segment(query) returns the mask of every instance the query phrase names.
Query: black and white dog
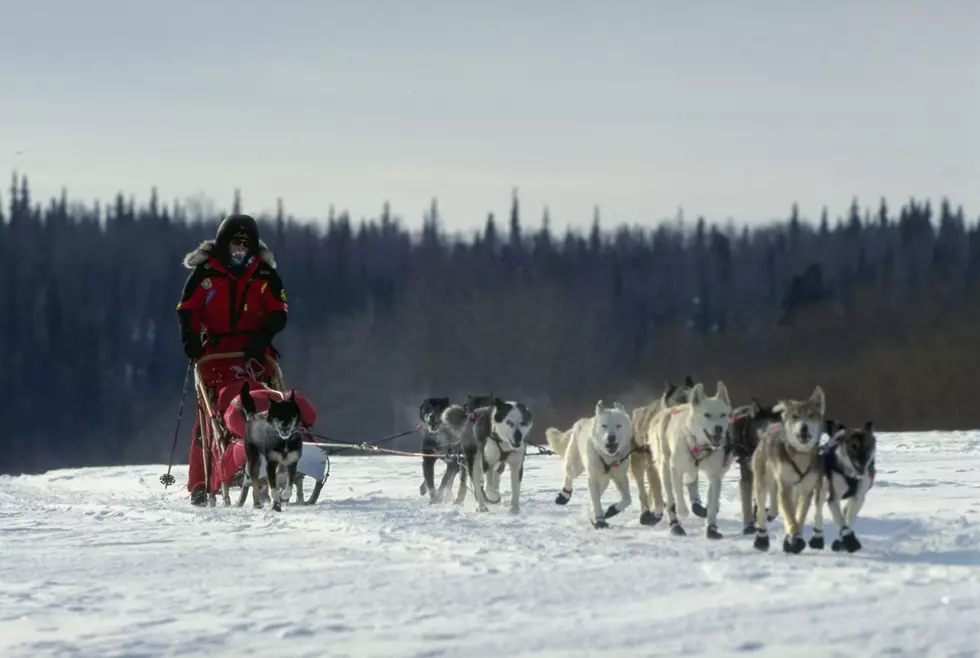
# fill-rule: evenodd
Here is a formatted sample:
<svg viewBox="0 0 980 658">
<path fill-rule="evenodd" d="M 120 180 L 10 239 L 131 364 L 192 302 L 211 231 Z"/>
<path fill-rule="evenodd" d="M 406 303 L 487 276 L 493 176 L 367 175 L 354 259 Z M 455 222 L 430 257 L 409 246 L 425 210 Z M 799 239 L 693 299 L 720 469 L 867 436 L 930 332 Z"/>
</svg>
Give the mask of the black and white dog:
<svg viewBox="0 0 980 658">
<path fill-rule="evenodd" d="M 296 476 L 297 466 L 303 451 L 303 440 L 300 408 L 296 402 L 294 392 L 282 400 L 270 400 L 268 411 L 258 413 L 253 399 L 250 394 L 248 382 L 245 382 L 239 395 L 246 423 L 244 443 L 246 455 L 246 469 L 251 483 L 254 508 L 262 508 L 259 485 L 261 460 L 265 460 L 266 469 L 265 477 L 272 501 L 272 509 L 281 513 L 281 501 L 289 499 Z M 285 483 L 279 483 L 278 473 L 285 470 Z"/>
<path fill-rule="evenodd" d="M 533 425 L 533 415 L 524 403 L 512 401 L 504 401 L 495 397 L 487 405 L 484 396 L 470 396 L 465 408 L 450 406 L 443 415 L 443 420 L 460 438 L 466 467 L 465 472 L 472 483 L 478 511 L 488 511 L 487 503 L 495 504 L 501 501 L 499 489 L 501 475 L 506 467 L 510 466 L 511 494 L 510 513 L 517 514 L 520 510 L 520 487 L 523 477 L 523 464 L 527 446 L 526 439 Z M 460 505 L 465 498 L 466 489 L 462 486 L 455 502 Z"/>
<path fill-rule="evenodd" d="M 822 447 L 820 455 L 823 478 L 818 486 L 812 537 L 809 542 L 810 548 L 824 549 L 822 493 L 825 489 L 828 493 L 826 501 L 839 534 L 832 544 L 832 550 L 836 552 L 843 549 L 851 553 L 859 550 L 863 547 L 853 531 L 853 525 L 866 500 L 867 495 L 874 484 L 876 469 L 876 439 L 873 424 L 870 420 L 861 429 L 850 429 L 842 424 L 830 421 L 826 428 L 831 437 L 828 443 Z M 842 501 L 846 501 L 842 511 Z"/>
<path fill-rule="evenodd" d="M 420 406 L 419 415 L 422 422 L 422 463 L 423 481 L 420 487 L 420 495 L 428 494 L 430 503 L 440 503 L 447 490 L 451 488 L 456 475 L 459 471 L 459 461 L 451 452 L 460 445 L 459 437 L 447 426 L 443 424 L 442 418 L 447 409 L 452 406 L 449 397 L 431 397 L 424 399 Z M 434 477 L 435 463 L 440 457 L 446 460 L 446 468 L 438 488 L 435 487 Z"/>
</svg>

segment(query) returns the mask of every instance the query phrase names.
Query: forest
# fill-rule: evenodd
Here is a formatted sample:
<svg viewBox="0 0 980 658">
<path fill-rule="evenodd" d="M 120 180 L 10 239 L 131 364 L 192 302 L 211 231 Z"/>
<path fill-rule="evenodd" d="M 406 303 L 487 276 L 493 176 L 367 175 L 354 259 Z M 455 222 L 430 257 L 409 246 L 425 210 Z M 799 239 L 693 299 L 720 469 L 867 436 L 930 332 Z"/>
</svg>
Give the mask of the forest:
<svg viewBox="0 0 980 658">
<path fill-rule="evenodd" d="M 780 220 L 720 223 L 702 217 L 607 226 L 596 207 L 591 231 L 555 233 L 548 215 L 528 217 L 515 190 L 508 217 L 486 216 L 482 229 L 469 235 L 447 234 L 437 202 L 403 218 L 380 199 L 378 216 L 357 221 L 328 205 L 318 223 L 286 214 L 283 202 L 273 216 L 257 215 L 263 238 L 274 252 L 289 300 L 290 322 L 276 341 L 287 385 L 307 395 L 318 409 L 317 431 L 345 441 L 369 441 L 415 427 L 422 397 L 490 391 L 528 404 L 536 416 L 531 441 L 543 443 L 544 430 L 590 414 L 598 398 L 636 407 L 658 396 L 666 380 L 679 382 L 689 373 L 713 394 L 717 380 L 724 380 L 736 404 L 805 396 L 819 383 L 827 393 L 828 415 L 849 425 L 872 420 L 881 431 L 966 429 L 980 426 L 980 411 L 969 392 L 980 367 L 980 228 L 950 199 L 830 200 L 818 217 L 804 217 L 794 204 Z M 180 260 L 202 240 L 211 238 L 226 212 L 250 212 L 237 190 L 222 211 L 160 201 L 155 189 L 145 206 L 121 194 L 109 203 L 77 204 L 65 189 L 57 199 L 33 199 L 26 174 L 15 174 L 0 204 L 0 344 L 13 376 L 0 379 L 0 408 L 5 416 L 0 472 L 16 473 L 77 466 L 167 462 L 188 361 L 181 350 L 175 307 L 188 272 Z M 189 394 L 177 451 L 178 462 L 186 463 L 194 402 Z M 399 445 L 412 449 L 419 439 L 411 434 Z"/>
</svg>

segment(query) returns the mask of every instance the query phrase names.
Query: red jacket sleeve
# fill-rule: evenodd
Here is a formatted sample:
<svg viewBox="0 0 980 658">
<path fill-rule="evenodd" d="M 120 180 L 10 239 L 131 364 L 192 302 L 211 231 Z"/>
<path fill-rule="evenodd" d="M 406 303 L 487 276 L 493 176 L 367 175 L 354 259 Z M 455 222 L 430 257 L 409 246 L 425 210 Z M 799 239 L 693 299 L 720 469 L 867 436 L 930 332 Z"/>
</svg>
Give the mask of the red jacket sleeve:
<svg viewBox="0 0 980 658">
<path fill-rule="evenodd" d="M 263 268 L 260 274 L 263 280 L 261 290 L 264 309 L 266 316 L 277 311 L 281 311 L 288 314 L 287 296 L 281 280 L 277 272 L 271 268 Z"/>
<path fill-rule="evenodd" d="M 198 267 L 190 273 L 186 281 L 180 298 L 177 305 L 177 309 L 182 331 L 196 333 L 200 331 L 200 311 L 204 305 L 208 284 L 203 267 Z"/>
</svg>

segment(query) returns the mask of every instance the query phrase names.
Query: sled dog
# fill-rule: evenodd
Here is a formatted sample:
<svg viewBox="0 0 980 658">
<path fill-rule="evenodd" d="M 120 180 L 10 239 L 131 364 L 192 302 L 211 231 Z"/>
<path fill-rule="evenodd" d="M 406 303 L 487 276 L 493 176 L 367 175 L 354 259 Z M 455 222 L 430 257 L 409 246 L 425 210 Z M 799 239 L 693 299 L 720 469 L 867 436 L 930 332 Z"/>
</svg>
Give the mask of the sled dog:
<svg viewBox="0 0 980 658">
<path fill-rule="evenodd" d="M 771 425 L 760 441 L 751 461 L 756 502 L 763 500 L 775 481 L 780 510 L 786 530 L 783 546 L 784 552 L 799 553 L 807 546 L 802 537 L 802 529 L 817 486 L 821 478 L 819 450 L 819 441 L 824 428 L 826 404 L 824 392 L 818 384 L 807 400 L 784 399 L 774 405 L 773 412 L 779 414 L 781 420 Z M 754 546 L 761 551 L 767 551 L 769 547 L 767 520 L 763 505 L 758 505 L 756 516 L 757 531 Z"/>
<path fill-rule="evenodd" d="M 468 475 L 473 489 L 477 511 L 482 512 L 488 511 L 487 503 L 496 504 L 500 502 L 500 477 L 507 466 L 510 470 L 511 496 L 510 512 L 516 514 L 520 512 L 520 488 L 523 477 L 523 465 L 527 447 L 527 437 L 533 425 L 533 415 L 526 405 L 520 402 L 503 400 L 493 397 L 489 405 L 482 405 L 486 400 L 481 396 L 470 396 L 466 407 L 449 407 L 443 415 L 443 419 L 460 438 L 465 469 L 461 474 L 460 488 L 455 503 L 460 504 L 464 501 L 466 493 L 464 475 Z"/>
<path fill-rule="evenodd" d="M 590 514 L 592 523 L 596 528 L 608 528 L 607 520 L 626 509 L 631 503 L 628 473 L 628 457 L 631 453 L 633 431 L 631 418 L 621 403 L 615 401 L 612 407 L 607 407 L 599 399 L 592 417 L 577 420 L 570 429 L 563 431 L 553 427 L 546 429 L 546 439 L 550 449 L 563 459 L 564 480 L 563 487 L 555 499 L 555 504 L 564 505 L 572 498 L 572 481 L 585 471 L 591 502 Z M 611 480 L 620 493 L 620 501 L 609 506 L 604 513 L 601 506 L 601 496 L 608 487 Z"/>
<path fill-rule="evenodd" d="M 751 403 L 733 409 L 729 424 L 730 437 L 733 454 L 739 466 L 741 510 L 743 526 L 743 534 L 750 535 L 755 534 L 757 529 L 755 523 L 757 502 L 754 501 L 754 490 L 752 464 L 752 458 L 760 439 L 771 425 L 779 422 L 780 416 L 769 407 L 762 405 L 753 397 Z M 777 490 L 774 481 L 770 486 L 768 500 L 764 506 L 767 521 L 771 522 L 776 518 L 777 502 Z"/>
<path fill-rule="evenodd" d="M 449 397 L 431 397 L 423 400 L 420 406 L 419 415 L 422 422 L 422 446 L 421 444 L 423 481 L 420 487 L 420 495 L 428 494 L 430 503 L 441 502 L 446 492 L 451 489 L 454 480 L 459 470 L 459 462 L 451 452 L 460 445 L 459 437 L 448 427 L 443 424 L 443 414 L 451 405 Z M 441 458 L 445 458 L 446 468 L 437 490 L 434 480 L 435 464 Z"/>
<path fill-rule="evenodd" d="M 259 471 L 261 460 L 266 460 L 266 479 L 274 511 L 281 512 L 281 501 L 289 500 L 296 477 L 297 466 L 303 450 L 303 440 L 301 432 L 301 413 L 293 392 L 283 400 L 271 400 L 267 412 L 256 414 L 256 405 L 249 392 L 249 384 L 245 382 L 239 395 L 246 424 L 245 436 L 243 441 L 246 455 L 246 470 L 250 479 L 254 507 L 262 508 L 259 483 L 260 475 Z M 279 471 L 284 471 L 285 481 L 281 483 L 278 477 Z"/>
<path fill-rule="evenodd" d="M 836 552 L 843 548 L 851 553 L 857 551 L 862 547 L 853 530 L 853 524 L 865 502 L 867 495 L 875 481 L 876 440 L 872 422 L 867 421 L 862 429 L 849 429 L 838 424 L 839 428 L 825 447 L 821 450 L 820 461 L 822 477 L 816 491 L 817 496 L 812 535 L 809 544 L 812 549 L 824 549 L 823 522 L 823 505 L 822 494 L 825 487 L 828 493 L 827 503 L 840 536 L 832 543 L 832 550 Z M 842 514 L 841 500 L 846 501 Z"/>
<path fill-rule="evenodd" d="M 707 397 L 703 384 L 699 383 L 691 390 L 688 402 L 677 406 L 662 413 L 650 430 L 650 441 L 653 460 L 659 470 L 664 489 L 671 535 L 682 536 L 686 534 L 677 517 L 687 518 L 689 512 L 684 497 L 684 485 L 693 482 L 700 471 L 704 471 L 709 483 L 708 494 L 706 537 L 719 540 L 722 536 L 717 529 L 717 517 L 720 503 L 721 481 L 730 466 L 731 454 L 728 438 L 728 422 L 732 409 L 727 389 L 722 381 L 717 381 L 715 396 Z"/>
<path fill-rule="evenodd" d="M 666 382 L 662 396 L 645 407 L 634 409 L 632 417 L 633 429 L 632 451 L 630 457 L 630 471 L 636 483 L 641 507 L 640 521 L 642 525 L 654 526 L 662 519 L 664 506 L 661 479 L 651 460 L 649 442 L 649 428 L 659 413 L 665 409 L 687 402 L 690 391 L 695 385 L 691 377 L 687 375 L 683 389 L 670 382 Z M 692 498 L 692 506 L 700 507 L 697 480 L 689 485 L 689 492 Z"/>
</svg>

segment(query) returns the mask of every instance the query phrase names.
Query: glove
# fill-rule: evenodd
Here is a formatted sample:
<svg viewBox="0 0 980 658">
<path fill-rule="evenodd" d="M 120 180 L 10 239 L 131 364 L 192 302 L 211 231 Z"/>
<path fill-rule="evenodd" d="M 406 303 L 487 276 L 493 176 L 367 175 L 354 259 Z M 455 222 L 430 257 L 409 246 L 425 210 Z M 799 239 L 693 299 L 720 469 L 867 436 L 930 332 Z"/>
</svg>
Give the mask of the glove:
<svg viewBox="0 0 980 658">
<path fill-rule="evenodd" d="M 195 360 L 199 358 L 203 355 L 204 350 L 199 336 L 192 334 L 188 334 L 183 337 L 182 343 L 185 355 L 191 360 Z"/>
</svg>

